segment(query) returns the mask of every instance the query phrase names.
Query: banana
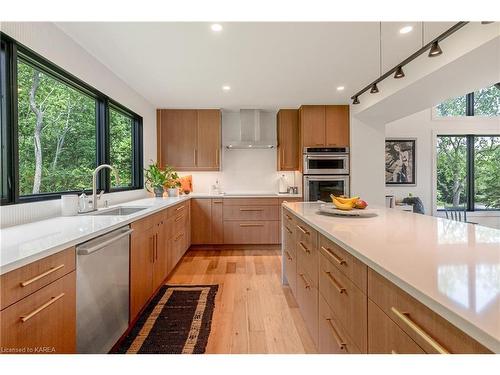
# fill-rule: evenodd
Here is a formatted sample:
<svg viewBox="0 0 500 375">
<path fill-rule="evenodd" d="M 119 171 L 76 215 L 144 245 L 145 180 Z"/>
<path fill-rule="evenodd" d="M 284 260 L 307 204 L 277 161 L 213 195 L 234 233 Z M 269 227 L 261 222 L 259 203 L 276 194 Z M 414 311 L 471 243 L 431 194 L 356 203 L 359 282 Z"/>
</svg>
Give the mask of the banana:
<svg viewBox="0 0 500 375">
<path fill-rule="evenodd" d="M 332 200 L 336 208 L 347 211 L 352 210 L 356 201 L 352 201 L 344 202 L 339 201 L 337 197 L 331 196 Z"/>
<path fill-rule="evenodd" d="M 353 206 L 359 199 L 359 197 L 343 198 L 345 197 L 337 197 L 332 194 L 329 196 L 333 199 L 332 200 L 334 199 L 343 204 L 351 204 L 352 202 Z"/>
</svg>

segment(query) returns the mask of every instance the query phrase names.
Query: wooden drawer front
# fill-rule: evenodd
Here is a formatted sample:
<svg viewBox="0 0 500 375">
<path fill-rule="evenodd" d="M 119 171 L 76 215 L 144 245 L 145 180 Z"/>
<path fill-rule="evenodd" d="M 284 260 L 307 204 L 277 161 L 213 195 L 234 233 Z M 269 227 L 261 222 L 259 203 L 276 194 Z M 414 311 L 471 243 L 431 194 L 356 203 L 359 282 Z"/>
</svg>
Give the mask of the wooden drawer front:
<svg viewBox="0 0 500 375">
<path fill-rule="evenodd" d="M 279 198 L 230 198 L 226 197 L 222 200 L 224 201 L 224 206 L 265 206 L 272 205 L 279 206 Z"/>
<path fill-rule="evenodd" d="M 297 296 L 297 292 L 296 288 L 297 282 L 297 272 L 296 268 L 297 266 L 297 262 L 294 254 L 285 248 L 283 251 L 285 274 L 286 277 L 291 290 L 294 296 Z"/>
<path fill-rule="evenodd" d="M 224 221 L 224 244 L 275 244 L 279 243 L 279 221 Z"/>
<path fill-rule="evenodd" d="M 337 319 L 324 299 L 320 294 L 319 299 L 319 340 L 318 349 L 321 354 L 358 354 L 363 353 L 356 346 Z"/>
<path fill-rule="evenodd" d="M 298 305 L 308 331 L 311 336 L 316 347 L 318 347 L 318 289 L 313 286 L 303 268 L 297 262 L 296 291 L 296 297 Z"/>
<path fill-rule="evenodd" d="M 185 202 L 180 203 L 168 208 L 167 209 L 167 214 L 169 218 L 172 217 L 176 216 L 181 213 L 183 213 L 189 211 L 189 201 L 185 201 Z"/>
<path fill-rule="evenodd" d="M 295 228 L 294 232 L 296 237 L 297 243 L 302 243 L 309 249 L 313 249 L 317 250 L 318 238 L 318 233 L 312 228 L 308 225 L 301 221 L 296 219 Z"/>
<path fill-rule="evenodd" d="M 24 266 L 0 276 L 1 293 L 0 306 L 1 310 L 45 286 L 64 275 L 75 270 L 75 248 L 72 247 Z"/>
<path fill-rule="evenodd" d="M 38 352 L 55 353 L 75 353 L 76 345 L 76 272 L 73 271 L 0 312 L 1 336 L 1 351 L 7 353 L 8 349 L 25 349 L 20 353 L 34 353 Z"/>
<path fill-rule="evenodd" d="M 174 254 L 174 261 L 175 265 L 177 264 L 184 254 L 187 246 L 187 239 L 186 234 L 184 231 L 179 233 L 172 239 L 172 248 L 171 250 Z"/>
<path fill-rule="evenodd" d="M 307 274 L 309 279 L 312 283 L 314 287 L 318 287 L 318 270 L 319 264 L 318 253 L 317 249 L 311 246 L 310 242 L 305 242 L 298 240 L 295 243 L 295 249 L 297 258 L 297 262 L 301 265 Z"/>
<path fill-rule="evenodd" d="M 173 217 L 172 221 L 173 227 L 172 234 L 174 237 L 180 233 L 185 232 L 188 220 L 188 218 L 187 211 L 186 211 L 182 213 L 178 213 L 177 215 Z"/>
<path fill-rule="evenodd" d="M 283 215 L 282 221 L 283 223 L 287 223 L 287 225 L 291 228 L 295 228 L 295 225 L 296 221 L 294 217 L 288 210 L 284 209 L 283 208 L 283 212 L 282 217 Z"/>
<path fill-rule="evenodd" d="M 368 352 L 376 354 L 425 354 L 425 352 L 374 303 L 370 300 L 368 300 Z"/>
<path fill-rule="evenodd" d="M 294 236 L 292 231 L 285 226 L 283 226 L 283 239 L 282 244 L 283 248 L 290 252 L 295 258 L 296 255 L 296 245 Z"/>
<path fill-rule="evenodd" d="M 230 205 L 228 206 L 224 206 L 223 215 L 224 220 L 279 220 L 279 206 L 236 206 Z"/>
<path fill-rule="evenodd" d="M 427 353 L 438 353 L 442 352 L 457 353 L 490 353 L 490 351 L 486 348 L 425 306 L 373 270 L 368 269 L 368 297 L 383 310 L 385 314 L 399 326 L 403 330 Z"/>
<path fill-rule="evenodd" d="M 320 250 L 332 264 L 336 267 L 354 283 L 359 288 L 366 294 L 367 284 L 367 266 L 362 262 L 334 243 L 323 236 L 319 235 Z"/>
<path fill-rule="evenodd" d="M 319 291 L 326 301 L 338 319 L 358 348 L 364 352 L 367 350 L 367 296 L 358 288 L 343 274 L 334 266 L 329 262 L 325 256 L 321 253 L 320 261 Z"/>
</svg>

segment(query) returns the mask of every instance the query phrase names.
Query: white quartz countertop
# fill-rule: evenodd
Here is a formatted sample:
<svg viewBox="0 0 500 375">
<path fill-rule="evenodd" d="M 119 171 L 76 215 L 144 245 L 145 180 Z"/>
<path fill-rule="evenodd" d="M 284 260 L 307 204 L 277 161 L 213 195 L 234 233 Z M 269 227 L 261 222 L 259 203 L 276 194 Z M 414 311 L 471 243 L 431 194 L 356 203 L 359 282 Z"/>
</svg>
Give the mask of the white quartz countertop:
<svg viewBox="0 0 500 375">
<path fill-rule="evenodd" d="M 318 213 L 319 203 L 287 202 L 284 206 L 300 218 L 363 262 L 485 346 L 496 353 L 500 353 L 500 230 L 496 229 L 398 210 L 375 207 L 378 216 L 365 218 L 357 217 L 343 217 L 329 216 Z"/>
<path fill-rule="evenodd" d="M 193 193 L 173 198 L 146 198 L 119 204 L 117 206 L 149 207 L 134 214 L 123 216 L 98 216 L 86 214 L 77 216 L 57 217 L 26 224 L 0 229 L 0 275 L 67 248 L 84 242 L 113 230 L 180 202 L 195 198 L 264 198 L 269 197 L 292 198 L 301 198 L 299 194 L 289 194 L 240 192 L 242 193 L 220 194 Z"/>
</svg>

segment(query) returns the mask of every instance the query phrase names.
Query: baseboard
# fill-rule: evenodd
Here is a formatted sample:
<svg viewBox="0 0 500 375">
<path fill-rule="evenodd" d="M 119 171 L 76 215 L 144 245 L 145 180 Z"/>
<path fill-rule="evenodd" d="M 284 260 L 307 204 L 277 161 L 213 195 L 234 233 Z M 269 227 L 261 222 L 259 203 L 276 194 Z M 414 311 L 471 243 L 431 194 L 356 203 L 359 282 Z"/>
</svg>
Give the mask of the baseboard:
<svg viewBox="0 0 500 375">
<path fill-rule="evenodd" d="M 209 250 L 277 250 L 281 249 L 281 244 L 219 244 L 215 245 L 191 245 L 189 249 L 194 251 Z"/>
</svg>

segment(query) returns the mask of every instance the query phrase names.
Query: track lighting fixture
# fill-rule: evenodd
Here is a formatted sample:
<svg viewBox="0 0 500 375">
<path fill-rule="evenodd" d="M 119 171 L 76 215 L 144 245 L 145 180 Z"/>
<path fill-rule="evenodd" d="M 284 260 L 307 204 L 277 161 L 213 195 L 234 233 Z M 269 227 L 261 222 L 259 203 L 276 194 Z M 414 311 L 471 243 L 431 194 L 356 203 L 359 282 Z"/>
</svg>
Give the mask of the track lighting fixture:
<svg viewBox="0 0 500 375">
<path fill-rule="evenodd" d="M 431 57 L 433 57 L 438 56 L 442 54 L 442 51 L 438 43 L 438 41 L 436 41 L 432 43 L 428 56 Z"/>
<path fill-rule="evenodd" d="M 360 103 L 360 102 L 357 96 L 356 97 L 355 96 L 352 104 L 354 104 L 355 105 Z"/>
<path fill-rule="evenodd" d="M 375 94 L 373 93 L 378 93 L 379 91 L 379 90 L 376 83 L 374 83 L 371 88 L 370 93 Z"/>
<path fill-rule="evenodd" d="M 398 79 L 401 78 L 405 77 L 405 75 L 403 71 L 402 66 L 398 66 L 394 76 L 394 78 Z"/>
</svg>

